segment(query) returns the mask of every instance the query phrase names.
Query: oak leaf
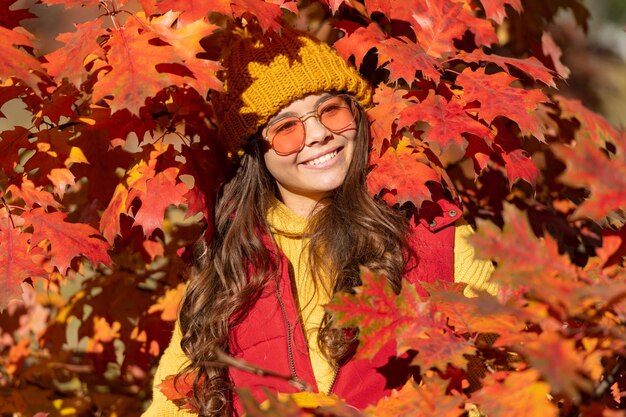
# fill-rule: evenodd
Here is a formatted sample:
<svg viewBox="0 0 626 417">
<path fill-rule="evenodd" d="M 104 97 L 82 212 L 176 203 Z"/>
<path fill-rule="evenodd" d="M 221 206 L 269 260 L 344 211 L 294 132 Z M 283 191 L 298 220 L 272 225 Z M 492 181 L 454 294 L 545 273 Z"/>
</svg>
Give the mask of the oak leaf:
<svg viewBox="0 0 626 417">
<path fill-rule="evenodd" d="M 30 234 L 21 232 L 13 223 L 16 219 L 11 219 L 5 209 L 0 209 L 0 311 L 4 310 L 11 299 L 21 299 L 22 290 L 20 285 L 25 279 L 46 276 L 45 270 L 32 259 L 36 251 L 31 251 L 31 245 L 29 244 Z"/>
<path fill-rule="evenodd" d="M 424 141 L 430 143 L 436 143 L 443 153 L 453 144 L 464 150 L 467 145 L 467 138 L 462 135 L 466 133 L 470 133 L 479 137 L 486 137 L 490 135 L 490 129 L 469 115 L 460 101 L 453 95 L 449 101 L 442 96 L 431 93 L 426 99 L 418 103 L 409 105 L 401 111 L 398 123 L 398 129 L 422 121 L 428 123 L 429 128 L 424 134 Z"/>
<path fill-rule="evenodd" d="M 409 86 L 413 81 L 415 77 L 416 71 L 420 71 L 424 77 L 438 83 L 440 79 L 440 66 L 436 59 L 426 53 L 422 47 L 405 37 L 399 37 L 397 38 L 391 38 L 376 44 L 379 57 L 379 66 L 383 66 L 390 72 L 389 81 L 395 82 L 403 78 Z"/>
<path fill-rule="evenodd" d="M 542 36 L 542 50 L 544 54 L 551 59 L 556 72 L 564 79 L 568 78 L 571 72 L 568 67 L 563 64 L 561 60 L 562 52 L 561 48 L 558 46 L 549 32 L 545 32 Z"/>
<path fill-rule="evenodd" d="M 44 56 L 48 62 L 43 64 L 44 67 L 51 76 L 61 80 L 66 77 L 70 83 L 79 88 L 87 74 L 84 67 L 95 59 L 104 55 L 104 51 L 97 42 L 101 36 L 108 35 L 102 26 L 102 20 L 98 19 L 75 25 L 76 30 L 72 32 L 62 33 L 55 39 L 65 45 Z"/>
<path fill-rule="evenodd" d="M 365 27 L 359 27 L 351 33 L 348 33 L 343 37 L 335 42 L 333 46 L 341 57 L 348 61 L 351 56 L 354 56 L 356 69 L 360 67 L 366 54 L 377 45 L 381 44 L 388 38 L 376 23 L 372 23 Z"/>
<path fill-rule="evenodd" d="M 501 372 L 489 375 L 485 378 L 482 389 L 472 395 L 472 401 L 478 404 L 480 411 L 491 417 L 525 417 L 530 416 L 555 417 L 559 415 L 557 407 L 549 401 L 550 388 L 549 384 L 539 381 L 539 375 L 537 371 L 530 369 L 525 371 L 506 373 Z"/>
<path fill-rule="evenodd" d="M 36 145 L 29 140 L 31 133 L 27 128 L 21 126 L 17 126 L 13 129 L 0 132 L 0 168 L 6 173 L 14 172 L 13 171 L 19 160 L 20 151 L 23 149 L 34 149 Z"/>
<path fill-rule="evenodd" d="M 553 73 L 540 61 L 534 57 L 530 57 L 522 59 L 501 56 L 494 54 L 487 54 L 482 50 L 477 50 L 470 52 L 462 51 L 454 58 L 473 63 L 486 62 L 492 63 L 497 65 L 510 75 L 510 68 L 514 67 L 530 75 L 534 80 L 542 82 L 551 87 L 556 87 Z"/>
<path fill-rule="evenodd" d="M 12 77 L 20 79 L 36 92 L 37 90 L 37 84 L 41 79 L 34 73 L 41 70 L 41 64 L 37 59 L 23 48 L 33 48 L 32 42 L 33 36 L 22 28 L 18 27 L 12 30 L 0 26 L 0 38 L 2 41 L 0 44 L 0 81 L 5 81 Z"/>
<path fill-rule="evenodd" d="M 419 154 L 414 152 L 412 148 L 399 145 L 398 149 L 389 148 L 380 158 L 372 158 L 371 162 L 375 165 L 367 178 L 367 186 L 371 194 L 378 194 L 383 190 L 387 190 L 383 194 L 383 198 L 390 204 L 403 204 L 410 201 L 417 207 L 421 206 L 422 201 L 430 199 L 431 193 L 427 185 L 428 182 L 439 182 L 441 178 L 437 172 L 423 162 L 418 161 Z"/>
<path fill-rule="evenodd" d="M 488 21 L 475 17 L 462 3 L 443 0 L 427 0 L 418 3 L 412 13 L 410 22 L 418 43 L 428 54 L 436 58 L 444 58 L 455 54 L 457 49 L 454 44 L 454 39 L 461 39 L 468 30 L 474 34 L 475 41 L 478 46 L 488 46 L 498 41 L 494 29 Z"/>
<path fill-rule="evenodd" d="M 395 123 L 402 110 L 408 106 L 410 102 L 403 97 L 404 94 L 402 90 L 395 90 L 382 84 L 374 91 L 373 101 L 375 105 L 368 113 L 368 118 L 370 121 L 370 129 L 372 137 L 372 145 L 374 150 L 380 155 L 384 148 L 385 141 L 390 141 L 395 131 Z"/>
<path fill-rule="evenodd" d="M 467 364 L 467 360 L 463 355 L 470 355 L 475 353 L 475 349 L 472 343 L 461 337 L 455 335 L 450 330 L 442 331 L 437 329 L 419 336 L 411 334 L 398 338 L 398 350 L 417 350 L 418 354 L 413 360 L 412 365 L 419 365 L 421 369 L 436 368 L 444 372 L 449 364 L 453 365 L 458 368 L 465 368 Z"/>
<path fill-rule="evenodd" d="M 362 286 L 355 288 L 355 294 L 336 294 L 330 303 L 325 307 L 328 312 L 332 314 L 339 326 L 358 326 L 360 331 L 360 344 L 355 357 L 360 358 L 372 358 L 384 344 L 391 340 L 396 340 L 398 337 L 421 334 L 425 329 L 429 330 L 440 327 L 431 314 L 432 307 L 428 302 L 421 299 L 413 285 L 404 285 L 401 293 L 396 296 L 386 281 L 385 277 L 366 270 L 362 275 Z"/>
<path fill-rule="evenodd" d="M 580 127 L 576 132 L 575 136 L 578 141 L 586 140 L 594 143 L 599 147 L 605 147 L 607 143 L 612 143 L 620 136 L 620 132 L 613 126 L 602 116 L 586 108 L 580 100 L 572 99 L 557 95 L 555 98 L 561 110 L 561 117 L 568 119 L 575 119 L 579 121 Z"/>
<path fill-rule="evenodd" d="M 541 103 L 549 102 L 548 97 L 538 89 L 526 89 L 511 86 L 517 79 L 503 72 L 494 74 L 487 74 L 484 68 L 480 68 L 475 71 L 465 70 L 457 78 L 456 83 L 463 88 L 462 101 L 467 104 L 474 102 L 480 103 L 480 108 L 474 109 L 478 115 L 490 125 L 497 116 L 504 116 L 517 123 L 523 135 L 532 135 L 539 139 L 544 141 L 544 133 L 540 121 L 534 113 Z"/>
<path fill-rule="evenodd" d="M 586 186 L 591 190 L 591 196 L 576 209 L 572 216 L 576 218 L 587 217 L 595 220 L 600 219 L 613 210 L 622 209 L 626 207 L 626 150 L 626 131 L 618 137 L 612 137 L 618 150 L 615 159 L 609 159 L 604 152 L 599 149 L 597 144 L 585 137 L 578 141 L 573 148 L 562 145 L 553 145 L 554 153 L 566 164 L 566 170 L 559 178 L 560 182 L 576 187 Z"/>
<path fill-rule="evenodd" d="M 143 14 L 139 14 L 138 18 L 146 23 L 147 27 L 170 45 L 188 69 L 193 73 L 194 77 L 185 81 L 190 86 L 194 88 L 204 96 L 209 89 L 221 90 L 222 84 L 214 74 L 222 68 L 218 62 L 198 58 L 197 55 L 205 51 L 200 44 L 200 40 L 216 31 L 220 27 L 201 20 L 193 21 L 183 26 L 177 27 L 173 23 L 179 18 L 180 14 L 169 11 L 161 16 L 148 20 Z"/>
<path fill-rule="evenodd" d="M 31 209 L 37 207 L 60 209 L 62 206 L 54 197 L 50 192 L 44 190 L 42 186 L 37 186 L 31 181 L 24 177 L 20 185 L 19 186 L 12 184 L 7 187 L 7 193 L 11 193 L 12 199 L 20 199 L 24 202 L 25 206 Z"/>
<path fill-rule="evenodd" d="M 130 191 L 127 202 L 127 210 L 130 202 L 137 198 L 141 201 L 141 206 L 134 216 L 134 224 L 142 226 L 145 236 L 150 236 L 155 229 L 162 227 L 166 209 L 171 205 L 179 205 L 186 202 L 185 195 L 189 189 L 184 183 L 177 182 L 178 174 L 178 168 L 170 167 L 145 182 L 145 190 L 134 188 Z"/>
<path fill-rule="evenodd" d="M 197 411 L 190 403 L 190 399 L 193 398 L 193 382 L 195 378 L 195 374 L 189 373 L 185 373 L 178 378 L 174 375 L 169 375 L 162 380 L 161 383 L 156 386 L 168 400 L 172 401 L 182 409 L 192 411 L 192 412 Z"/>
<path fill-rule="evenodd" d="M 66 222 L 67 213 L 58 212 L 46 213 L 41 207 L 22 213 L 26 225 L 32 225 L 34 229 L 30 244 L 34 246 L 45 240 L 50 242 L 50 249 L 48 253 L 51 265 L 57 268 L 64 275 L 71 266 L 71 260 L 82 255 L 95 265 L 101 262 L 107 265 L 112 261 L 107 252 L 110 247 L 105 241 L 95 237 L 99 235 L 97 230 L 86 224 Z"/>
<path fill-rule="evenodd" d="M 106 59 L 111 69 L 95 83 L 93 90 L 93 101 L 97 102 L 113 95 L 110 105 L 111 113 L 127 108 L 132 114 L 139 114 L 139 109 L 144 106 L 147 98 L 154 97 L 159 91 L 183 80 L 181 76 L 156 70 L 158 64 L 183 64 L 172 46 L 168 45 L 155 46 L 151 42 L 155 37 L 154 33 L 144 30 L 142 22 L 136 18 L 130 18 L 125 26 L 111 31 L 110 37 L 106 44 Z"/>
<path fill-rule="evenodd" d="M 366 415 L 373 417 L 459 417 L 466 414 L 462 407 L 463 403 L 463 398 L 459 396 L 446 395 L 446 389 L 447 383 L 435 377 L 426 377 L 419 386 L 412 380 L 408 381 L 399 391 L 395 391 L 387 398 L 382 399 L 374 406 L 368 407 L 365 411 Z"/>
<path fill-rule="evenodd" d="M 506 16 L 506 10 L 505 6 L 508 4 L 516 11 L 521 14 L 523 10 L 521 0 L 479 0 L 483 6 L 487 18 L 495 21 L 496 23 L 501 24 Z"/>
</svg>

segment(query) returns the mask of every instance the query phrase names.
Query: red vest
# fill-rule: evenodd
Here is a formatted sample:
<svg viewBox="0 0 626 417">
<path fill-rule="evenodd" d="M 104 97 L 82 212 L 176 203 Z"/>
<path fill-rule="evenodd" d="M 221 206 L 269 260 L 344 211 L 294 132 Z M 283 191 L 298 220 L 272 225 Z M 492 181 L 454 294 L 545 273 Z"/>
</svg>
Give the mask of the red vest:
<svg viewBox="0 0 626 417">
<path fill-rule="evenodd" d="M 258 300 L 248 312 L 244 320 L 231 331 L 231 354 L 261 368 L 271 370 L 284 375 L 295 375 L 317 391 L 317 387 L 308 352 L 306 340 L 292 289 L 288 261 L 281 252 L 279 278 L 269 282 Z M 421 219 L 419 225 L 411 229 L 408 240 L 419 261 L 418 266 L 406 272 L 408 282 L 441 280 L 454 281 L 454 221 L 461 216 L 461 210 L 450 202 L 442 200 L 435 204 L 423 206 L 420 211 Z M 375 403 L 392 389 L 402 387 L 408 376 L 408 359 L 395 358 L 395 342 L 390 341 L 370 360 L 350 360 L 339 369 L 331 391 L 355 407 L 362 408 Z M 296 389 L 283 380 L 271 377 L 262 377 L 230 367 L 230 376 L 236 388 L 249 388 L 257 400 L 264 401 L 263 388 L 267 388 L 273 393 L 295 393 Z M 242 415 L 241 404 L 235 394 L 234 404 L 237 414 Z"/>
</svg>

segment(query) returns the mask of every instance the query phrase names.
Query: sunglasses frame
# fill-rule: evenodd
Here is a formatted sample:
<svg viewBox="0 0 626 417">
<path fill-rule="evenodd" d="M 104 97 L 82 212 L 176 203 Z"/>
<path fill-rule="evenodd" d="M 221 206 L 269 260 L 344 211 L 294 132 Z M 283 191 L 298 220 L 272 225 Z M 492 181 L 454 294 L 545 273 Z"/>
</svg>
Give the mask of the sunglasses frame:
<svg viewBox="0 0 626 417">
<path fill-rule="evenodd" d="M 314 110 L 311 111 L 299 116 L 288 116 L 278 119 L 267 125 L 262 134 L 263 139 L 270 144 L 271 148 L 280 156 L 287 156 L 300 151 L 304 148 L 306 141 L 306 129 L 303 123 L 311 117 L 315 117 L 319 123 L 334 134 L 341 132 L 344 128 L 337 130 L 333 130 L 329 128 L 322 122 L 318 113 L 319 110 L 322 105 L 332 98 L 341 97 L 345 98 L 353 115 L 353 121 L 358 125 L 358 119 L 360 115 L 358 101 L 350 95 L 346 94 L 336 94 L 328 97 L 319 103 Z M 288 152 L 280 152 L 274 148 L 273 141 L 268 138 L 270 127 L 288 118 L 298 118 L 303 127 L 304 133 L 300 146 L 292 151 Z"/>
</svg>

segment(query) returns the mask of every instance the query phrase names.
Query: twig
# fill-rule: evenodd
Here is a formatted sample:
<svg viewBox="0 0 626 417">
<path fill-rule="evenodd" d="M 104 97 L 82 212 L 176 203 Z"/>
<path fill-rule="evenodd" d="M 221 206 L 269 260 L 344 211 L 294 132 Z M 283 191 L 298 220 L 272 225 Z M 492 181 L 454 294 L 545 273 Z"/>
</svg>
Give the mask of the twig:
<svg viewBox="0 0 626 417">
<path fill-rule="evenodd" d="M 292 375 L 285 375 L 269 370 L 257 367 L 242 359 L 233 357 L 222 350 L 218 348 L 216 348 L 217 363 L 210 363 L 215 366 L 228 366 L 260 376 L 266 376 L 275 377 L 286 381 L 299 390 L 305 392 L 312 392 L 312 389 L 309 384 Z"/>
</svg>

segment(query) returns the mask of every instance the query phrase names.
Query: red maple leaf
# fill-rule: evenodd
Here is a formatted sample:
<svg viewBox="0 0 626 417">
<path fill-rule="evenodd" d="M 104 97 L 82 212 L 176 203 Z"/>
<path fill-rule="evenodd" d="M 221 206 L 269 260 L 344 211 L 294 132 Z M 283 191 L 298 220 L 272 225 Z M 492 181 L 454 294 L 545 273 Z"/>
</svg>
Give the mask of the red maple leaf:
<svg viewBox="0 0 626 417">
<path fill-rule="evenodd" d="M 412 364 L 418 365 L 423 369 L 436 368 L 444 372 L 450 363 L 458 368 L 465 368 L 467 364 L 467 360 L 463 355 L 470 355 L 475 353 L 475 349 L 472 343 L 461 337 L 455 335 L 449 330 L 445 331 L 435 330 L 419 336 L 410 331 L 398 338 L 399 350 L 418 350 L 418 356 L 414 358 Z"/>
<path fill-rule="evenodd" d="M 581 391 L 590 392 L 593 388 L 593 383 L 587 376 L 586 367 L 582 357 L 577 350 L 575 340 L 566 338 L 554 331 L 544 331 L 538 335 L 533 333 L 519 334 L 520 343 L 512 345 L 512 349 L 524 355 L 531 366 L 538 371 L 551 386 L 553 391 L 562 393 L 578 401 Z"/>
<path fill-rule="evenodd" d="M 367 52 L 384 41 L 387 37 L 385 34 L 376 23 L 372 23 L 366 27 L 360 27 L 335 42 L 333 46 L 342 57 L 347 61 L 352 56 L 354 56 L 356 69 L 360 67 Z"/>
<path fill-rule="evenodd" d="M 377 194 L 384 190 L 389 191 L 382 196 L 388 204 L 403 204 L 409 201 L 414 203 L 416 207 L 420 207 L 422 202 L 431 198 L 431 193 L 427 186 L 428 181 L 440 182 L 441 178 L 437 172 L 423 162 L 418 161 L 418 154 L 413 152 L 412 148 L 400 146 L 398 150 L 390 148 L 380 157 L 372 160 L 375 165 L 374 169 L 368 174 L 367 185 L 371 194 Z"/>
<path fill-rule="evenodd" d="M 381 84 L 375 91 L 373 98 L 374 106 L 367 114 L 370 124 L 371 137 L 373 150 L 380 154 L 383 150 L 385 141 L 390 141 L 395 131 L 394 124 L 402 110 L 411 102 L 403 98 L 404 92 L 401 90 L 396 90 L 386 86 L 385 84 Z"/>
<path fill-rule="evenodd" d="M 510 129 L 507 129 L 506 124 L 502 123 L 502 119 L 498 119 L 494 122 L 494 126 L 497 131 L 494 141 L 493 147 L 500 156 L 504 162 L 505 167 L 510 187 L 518 181 L 523 180 L 535 188 L 537 179 L 539 175 L 539 170 L 525 150 L 521 148 L 521 144 L 519 139 L 511 133 Z"/>
<path fill-rule="evenodd" d="M 61 209 L 61 204 L 55 200 L 53 195 L 49 192 L 44 190 L 42 186 L 35 186 L 34 183 L 26 178 L 24 178 L 19 187 L 13 183 L 7 187 L 7 193 L 11 193 L 12 197 L 12 200 L 17 199 L 21 199 L 27 207 L 31 209 L 38 207 L 48 208 L 49 207 L 57 209 Z"/>
<path fill-rule="evenodd" d="M 464 61 L 477 63 L 482 62 L 487 62 L 495 64 L 504 70 L 511 76 L 509 67 L 514 67 L 530 75 L 534 80 L 538 80 L 551 87 L 556 87 L 554 79 L 554 74 L 540 61 L 536 58 L 531 56 L 527 58 L 521 59 L 500 56 L 493 54 L 487 54 L 481 49 L 469 52 L 462 51 L 455 57 Z"/>
<path fill-rule="evenodd" d="M 438 83 L 440 79 L 439 64 L 436 59 L 426 53 L 422 47 L 404 36 L 399 38 L 391 38 L 381 42 L 376 45 L 380 59 L 378 64 L 385 67 L 390 73 L 389 81 L 394 82 L 402 78 L 410 85 L 413 81 L 415 77 L 416 71 L 420 71 L 424 77 Z"/>
<path fill-rule="evenodd" d="M 394 391 L 390 396 L 382 399 L 375 406 L 370 406 L 365 410 L 366 416 L 377 417 L 458 417 L 465 415 L 465 412 L 462 407 L 464 400 L 461 395 L 446 395 L 448 381 L 443 381 L 436 377 L 424 377 L 419 386 L 412 379 L 406 383 L 403 388 L 398 391 Z"/>
<path fill-rule="evenodd" d="M 331 302 L 324 308 L 331 313 L 339 326 L 358 326 L 360 331 L 360 345 L 356 354 L 356 358 L 372 358 L 383 345 L 401 335 L 417 334 L 422 328 L 432 329 L 435 323 L 431 313 L 431 305 L 420 298 L 414 286 L 410 285 L 404 285 L 401 294 L 396 296 L 386 281 L 385 277 L 366 270 L 362 275 L 363 285 L 356 288 L 355 294 L 340 293 L 334 296 Z"/>
<path fill-rule="evenodd" d="M 48 62 L 43 65 L 47 70 L 50 75 L 61 80 L 66 77 L 70 83 L 79 88 L 81 84 L 86 76 L 85 65 L 91 62 L 99 56 L 103 56 L 104 52 L 97 42 L 99 37 L 108 33 L 102 28 L 102 20 L 98 19 L 75 25 L 76 31 L 61 34 L 55 39 L 65 45 L 48 54 L 45 57 Z"/>
<path fill-rule="evenodd" d="M 107 253 L 109 246 L 105 241 L 93 236 L 99 236 L 98 231 L 87 224 L 66 222 L 67 213 L 57 212 L 47 213 L 41 208 L 37 208 L 30 211 L 24 212 L 22 216 L 26 225 L 32 225 L 34 229 L 30 244 L 34 246 L 45 240 L 50 241 L 50 249 L 48 253 L 51 265 L 57 268 L 64 275 L 71 266 L 71 262 L 75 257 L 83 256 L 89 260 L 92 264 L 96 265 L 101 262 L 109 266 L 111 259 Z"/>
<path fill-rule="evenodd" d="M 34 72 L 41 69 L 41 64 L 35 57 L 20 47 L 32 48 L 33 46 L 31 41 L 33 37 L 31 34 L 20 27 L 10 30 L 4 27 L 0 26 L 0 39 L 3 39 L 0 43 L 0 80 L 6 80 L 12 77 L 15 77 L 21 80 L 34 90 L 37 91 L 37 83 L 41 80 Z"/>
<path fill-rule="evenodd" d="M 185 195 L 189 189 L 184 183 L 177 182 L 178 174 L 178 168 L 170 167 L 163 171 L 158 173 L 152 178 L 147 180 L 145 184 L 145 190 L 134 188 L 129 194 L 127 201 L 127 210 L 132 200 L 138 198 L 141 202 L 141 206 L 134 216 L 134 224 L 142 226 L 145 236 L 150 236 L 155 229 L 162 227 L 166 209 L 171 205 L 178 205 L 186 203 Z"/>
<path fill-rule="evenodd" d="M 426 122 L 430 126 L 424 135 L 424 141 L 430 143 L 436 143 L 444 153 L 450 145 L 456 145 L 463 149 L 467 146 L 467 140 L 462 133 L 470 133 L 479 137 L 488 137 L 491 133 L 490 129 L 468 115 L 459 99 L 452 95 L 449 101 L 440 95 L 436 95 L 431 92 L 428 97 L 419 103 L 410 105 L 401 111 L 397 128 L 408 126 L 420 121 Z"/>
<path fill-rule="evenodd" d="M 577 119 L 580 123 L 580 127 L 576 132 L 576 137 L 577 141 L 586 141 L 594 143 L 598 147 L 605 147 L 607 143 L 614 143 L 620 136 L 620 132 L 603 117 L 597 113 L 593 112 L 584 106 L 580 100 L 576 99 L 570 99 L 560 95 L 556 95 L 555 98 L 561 110 L 561 117 L 567 119 Z"/>
<path fill-rule="evenodd" d="M 544 32 L 542 36 L 542 50 L 544 54 L 551 59 L 556 72 L 563 78 L 566 79 L 570 76 L 570 72 L 569 68 L 564 65 L 561 60 L 562 52 L 561 48 L 558 46 L 549 32 Z"/>
<path fill-rule="evenodd" d="M 32 260 L 36 250 L 31 252 L 29 242 L 30 234 L 21 232 L 14 224 L 19 218 L 13 215 L 11 220 L 4 208 L 0 210 L 0 311 L 4 310 L 11 299 L 21 299 L 21 288 L 20 284 L 27 278 L 34 278 L 46 275 L 46 271 Z"/>
<path fill-rule="evenodd" d="M 464 88 L 462 98 L 464 103 L 480 102 L 480 108 L 474 109 L 482 119 L 491 124 L 496 117 L 504 116 L 517 123 L 522 133 L 526 135 L 530 134 L 541 140 L 545 138 L 540 120 L 535 113 L 541 103 L 549 102 L 548 97 L 538 89 L 525 89 L 510 86 L 517 79 L 503 72 L 494 74 L 487 74 L 484 68 L 480 68 L 475 71 L 465 70 L 457 77 L 456 84 Z"/>
<path fill-rule="evenodd" d="M 289 10 L 294 13 L 298 13 L 293 0 L 275 0 L 269 1 L 247 0 L 234 0 L 230 3 L 234 17 L 243 17 L 248 16 L 257 20 L 260 26 L 263 31 L 271 30 L 279 33 L 282 27 L 281 20 L 283 9 Z"/>
<path fill-rule="evenodd" d="M 201 39 L 211 34 L 220 27 L 216 25 L 210 24 L 203 20 L 197 20 L 189 23 L 183 26 L 174 27 L 174 22 L 180 17 L 180 13 L 176 13 L 169 11 L 163 15 L 148 21 L 141 16 L 140 17 L 152 31 L 174 48 L 174 51 L 189 70 L 194 74 L 193 78 L 186 79 L 186 83 L 197 90 L 200 94 L 205 95 L 209 89 L 221 90 L 222 84 L 214 74 L 222 68 L 218 62 L 204 59 L 197 58 L 196 56 L 205 51 L 200 44 Z"/>
<path fill-rule="evenodd" d="M 564 145 L 553 145 L 554 153 L 566 164 L 566 171 L 559 177 L 559 181 L 574 187 L 588 187 L 591 191 L 591 196 L 579 206 L 573 214 L 575 218 L 586 217 L 593 219 L 600 219 L 612 211 L 626 207 L 626 130 L 621 135 L 613 138 L 617 149 L 617 156 L 613 159 L 609 159 L 603 151 L 599 149 L 596 143 L 585 137 L 577 141 L 574 147 L 568 147 Z"/>
<path fill-rule="evenodd" d="M 569 260 L 566 256 L 559 254 L 557 242 L 547 234 L 541 241 L 536 237 L 530 227 L 523 212 L 510 205 L 505 205 L 503 210 L 504 228 L 501 230 L 490 222 L 478 220 L 478 232 L 468 239 L 475 247 L 478 258 L 495 260 L 498 265 L 492 277 L 494 281 L 525 288 L 540 299 L 557 308 L 572 308 L 576 300 L 572 299 L 571 295 L 576 289 L 584 284 L 578 280 L 579 271 Z"/>
<path fill-rule="evenodd" d="M 472 402 L 476 403 L 481 411 L 491 417 L 523 417 L 532 416 L 555 417 L 559 415 L 557 407 L 549 400 L 550 388 L 549 384 L 539 381 L 539 375 L 537 371 L 530 369 L 521 372 L 497 373 L 488 375 L 483 382 L 483 388 L 472 395 Z"/>
<path fill-rule="evenodd" d="M 0 168 L 6 173 L 13 172 L 15 166 L 19 160 L 20 152 L 24 149 L 33 149 L 36 145 L 29 140 L 31 133 L 29 130 L 21 126 L 17 126 L 12 130 L 5 130 L 0 133 Z"/>
<path fill-rule="evenodd" d="M 430 55 L 436 58 L 442 58 L 456 54 L 457 49 L 454 45 L 453 40 L 462 38 L 467 30 L 474 34 L 475 42 L 480 46 L 487 46 L 497 42 L 495 31 L 488 21 L 476 17 L 461 3 L 442 0 L 426 0 L 417 4 L 411 15 L 411 23 L 417 39 L 417 43 Z"/>
<path fill-rule="evenodd" d="M 97 102 L 109 96 L 113 96 L 110 105 L 112 114 L 121 109 L 127 109 L 133 114 L 139 114 L 139 109 L 144 105 L 147 98 L 155 96 L 159 91 L 182 80 L 180 76 L 158 71 L 156 65 L 165 63 L 170 64 L 183 64 L 172 46 L 168 45 L 155 46 L 150 43 L 156 36 L 151 32 L 144 30 L 143 23 L 135 18 L 130 18 L 125 26 L 111 31 L 110 38 L 105 47 L 107 51 L 106 57 L 111 70 L 95 83 L 93 90 L 93 101 Z"/>
<path fill-rule="evenodd" d="M 516 11 L 521 14 L 523 8 L 520 0 L 480 0 L 484 8 L 485 12 L 487 18 L 495 21 L 496 23 L 501 24 L 506 16 L 506 10 L 505 6 L 508 4 Z"/>
</svg>

